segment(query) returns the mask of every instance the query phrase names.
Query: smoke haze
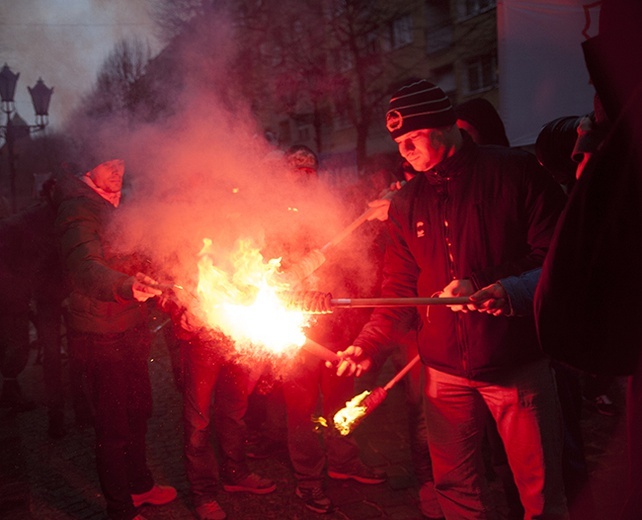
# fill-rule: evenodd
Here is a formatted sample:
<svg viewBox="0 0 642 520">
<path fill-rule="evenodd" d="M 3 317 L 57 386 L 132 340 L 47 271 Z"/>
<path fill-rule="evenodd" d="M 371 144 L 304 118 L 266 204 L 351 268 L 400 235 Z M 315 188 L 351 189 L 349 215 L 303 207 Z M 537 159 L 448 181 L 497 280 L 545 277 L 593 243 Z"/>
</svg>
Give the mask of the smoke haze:
<svg viewBox="0 0 642 520">
<path fill-rule="evenodd" d="M 112 120 L 85 119 L 75 110 L 77 102 L 94 84 L 99 68 L 120 40 L 152 34 L 153 28 L 148 25 L 147 0 L 26 0 L 16 1 L 0 0 L 0 20 L 6 20 L 0 35 L 0 51 L 14 71 L 21 74 L 16 95 L 16 109 L 28 121 L 33 113 L 26 86 L 33 86 L 40 76 L 54 91 L 50 112 L 51 127 L 64 126 L 66 134 L 82 137 L 77 157 L 71 158 L 86 171 L 105 159 L 120 158 L 125 160 L 125 194 L 112 227 L 111 240 L 117 253 L 138 255 L 149 259 L 145 271 L 161 282 L 174 282 L 189 289 L 175 294 L 188 309 L 193 303 L 188 294 L 196 285 L 198 255 L 206 237 L 213 241 L 211 256 L 216 266 L 232 275 L 231 257 L 240 240 L 250 241 L 267 259 L 280 258 L 283 269 L 296 264 L 309 250 L 322 247 L 366 209 L 366 196 L 353 179 L 329 178 L 322 162 L 319 182 L 303 182 L 291 174 L 281 152 L 267 142 L 249 107 L 236 93 L 229 71 L 237 56 L 232 26 L 221 12 L 216 20 L 188 33 L 157 66 L 178 71 L 179 82 L 166 81 L 161 73 L 162 96 L 170 101 L 172 115 L 158 117 L 153 125 L 113 116 Z M 367 255 L 371 237 L 364 231 L 380 229 L 381 223 L 365 225 L 326 253 L 327 262 L 313 275 L 307 288 L 331 292 L 337 298 L 373 295 L 374 268 Z M 358 322 L 354 310 L 338 310 L 330 328 L 346 346 Z"/>
<path fill-rule="evenodd" d="M 150 275 L 192 288 L 196 282 L 198 253 L 205 237 L 213 240 L 216 265 L 222 269 L 230 268 L 229 259 L 239 239 L 250 240 L 267 258 L 281 258 L 284 266 L 295 264 L 308 250 L 322 247 L 366 208 L 366 199 L 360 197 L 356 204 L 346 198 L 349 185 L 329 188 L 324 179 L 305 183 L 293 178 L 281 154 L 268 143 L 248 108 L 235 96 L 226 73 L 235 53 L 230 27 L 221 16 L 217 27 L 208 27 L 207 35 L 196 32 L 180 46 L 176 59 L 185 74 L 184 81 L 170 97 L 179 110 L 159 124 L 131 126 L 120 120 L 81 129 L 90 139 L 101 160 L 118 157 L 125 160 L 128 191 L 114 226 L 115 241 L 121 253 L 141 253 L 151 260 Z M 366 252 L 370 242 L 360 233 L 355 233 L 328 253 L 328 263 L 320 272 L 317 289 L 333 293 L 337 297 L 370 296 L 373 286 L 373 269 Z M 347 275 L 355 293 L 348 296 L 344 280 Z"/>
</svg>

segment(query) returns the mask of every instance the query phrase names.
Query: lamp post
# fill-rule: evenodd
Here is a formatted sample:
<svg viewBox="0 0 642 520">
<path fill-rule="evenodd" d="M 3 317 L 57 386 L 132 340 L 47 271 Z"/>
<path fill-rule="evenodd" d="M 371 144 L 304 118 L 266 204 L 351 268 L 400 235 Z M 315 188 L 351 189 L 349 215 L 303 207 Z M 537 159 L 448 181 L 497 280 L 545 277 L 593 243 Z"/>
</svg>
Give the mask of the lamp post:
<svg viewBox="0 0 642 520">
<path fill-rule="evenodd" d="M 12 212 L 15 213 L 17 208 L 16 185 L 16 170 L 14 148 L 14 144 L 19 130 L 12 121 L 15 110 L 14 97 L 19 74 L 13 73 L 6 63 L 0 72 L 0 94 L 2 102 L 2 110 L 6 115 L 6 125 L 0 127 L 7 147 L 10 179 Z M 34 87 L 27 87 L 31 96 L 36 118 L 36 124 L 26 126 L 27 134 L 37 131 L 44 130 L 48 123 L 48 110 L 53 89 L 46 86 L 41 78 Z"/>
</svg>

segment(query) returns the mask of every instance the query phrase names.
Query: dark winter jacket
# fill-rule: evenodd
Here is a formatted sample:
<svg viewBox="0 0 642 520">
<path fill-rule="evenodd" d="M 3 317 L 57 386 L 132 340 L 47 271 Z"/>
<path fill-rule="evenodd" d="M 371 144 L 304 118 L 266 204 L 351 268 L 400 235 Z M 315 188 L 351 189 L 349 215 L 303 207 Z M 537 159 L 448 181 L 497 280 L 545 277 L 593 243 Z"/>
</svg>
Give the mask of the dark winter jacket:
<svg viewBox="0 0 642 520">
<path fill-rule="evenodd" d="M 623 50 L 641 48 L 642 3 L 636 2 L 612 2 L 603 5 L 600 17 L 600 34 L 584 42 L 583 47 L 586 64 L 597 93 L 612 123 L 609 133 L 598 152 L 589 160 L 583 173 L 573 189 L 551 245 L 551 252 L 544 265 L 535 298 L 535 311 L 542 348 L 558 361 L 591 373 L 618 375 L 629 375 L 637 369 L 642 349 L 642 279 L 639 272 L 642 264 L 642 69 L 631 65 L 631 55 Z"/>
<path fill-rule="evenodd" d="M 0 221 L 0 313 L 19 313 L 28 312 L 31 300 L 60 301 L 64 296 L 64 287 L 54 232 L 55 211 L 48 202 L 44 201 Z"/>
<path fill-rule="evenodd" d="M 382 297 L 429 297 L 437 294 L 454 279 L 470 279 L 477 290 L 508 275 L 515 275 L 542 265 L 558 217 L 564 205 L 565 197 L 560 187 L 529 153 L 504 147 L 478 146 L 466 137 L 462 149 L 429 172 L 418 175 L 393 199 L 389 213 L 390 244 L 385 255 Z M 426 318 L 426 309 L 419 309 L 422 319 L 419 341 L 420 355 L 424 363 L 438 370 L 473 379 L 480 379 L 496 370 L 518 365 L 540 358 L 542 354 L 538 346 L 532 318 L 500 318 L 481 313 L 456 313 L 444 306 L 432 306 Z M 377 359 L 383 347 L 407 329 L 415 310 L 411 308 L 378 309 L 353 344 L 363 347 Z"/>
<path fill-rule="evenodd" d="M 55 226 L 59 241 L 61 257 L 71 288 L 68 311 L 69 325 L 78 331 L 104 334 L 123 332 L 143 323 L 146 317 L 147 306 L 133 299 L 131 288 L 127 289 L 124 284 L 128 278 L 136 273 L 138 266 L 128 259 L 118 257 L 111 252 L 110 241 L 107 231 L 107 226 L 116 208 L 78 178 L 70 176 L 59 180 L 54 193 L 54 202 L 58 209 Z"/>
</svg>

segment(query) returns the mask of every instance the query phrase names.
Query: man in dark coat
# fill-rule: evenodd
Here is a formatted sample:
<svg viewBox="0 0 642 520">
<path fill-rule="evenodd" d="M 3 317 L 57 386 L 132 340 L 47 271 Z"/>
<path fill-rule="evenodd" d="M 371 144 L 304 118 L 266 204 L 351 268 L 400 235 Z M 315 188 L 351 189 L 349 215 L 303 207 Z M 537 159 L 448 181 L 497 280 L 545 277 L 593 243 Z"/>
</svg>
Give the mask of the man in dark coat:
<svg viewBox="0 0 642 520">
<path fill-rule="evenodd" d="M 419 173 L 392 200 L 388 219 L 391 242 L 385 253 L 382 292 L 383 297 L 468 296 L 497 279 L 541 266 L 565 199 L 562 189 L 529 153 L 504 147 L 479 147 L 455 125 L 456 118 L 448 97 L 436 86 L 422 79 L 405 86 L 392 96 L 387 117 L 387 126 L 401 153 Z M 481 450 L 484 410 L 488 409 L 494 417 L 514 475 L 527 518 L 567 519 L 567 510 L 561 471 L 562 427 L 560 409 L 550 364 L 539 348 L 532 317 L 498 320 L 478 313 L 456 312 L 441 305 L 421 310 L 422 320 L 418 341 L 419 353 L 427 371 L 426 404 L 429 446 L 433 464 L 435 486 L 445 518 L 492 519 L 493 506 L 488 493 Z M 345 351 L 337 373 L 358 374 L 368 368 L 394 336 L 406 330 L 415 310 L 411 308 L 377 309 L 351 346 Z"/>
<path fill-rule="evenodd" d="M 35 292 L 57 277 L 57 282 L 62 281 L 54 241 L 53 229 L 54 211 L 50 204 L 44 201 L 0 221 L 0 372 L 2 376 L 2 391 L 0 397 L 0 407 L 10 409 L 17 412 L 33 409 L 35 405 L 24 397 L 17 378 L 27 365 L 30 347 L 29 330 L 32 313 L 31 303 Z M 61 288 L 59 284 L 54 290 Z"/>
<path fill-rule="evenodd" d="M 136 509 L 144 503 L 159 505 L 169 502 L 176 497 L 176 489 L 155 484 L 146 461 L 146 431 L 152 408 L 151 385 L 147 365 L 151 342 L 145 301 L 162 293 L 153 287 L 155 281 L 140 272 L 141 266 L 130 258 L 122 258 L 114 254 L 112 245 L 116 237 L 109 230 L 109 222 L 120 203 L 124 166 L 123 160 L 111 160 L 99 164 L 80 178 L 69 176 L 59 181 L 54 199 L 58 209 L 55 224 L 63 265 L 71 286 L 68 309 L 68 335 L 76 354 L 82 352 L 82 362 L 89 388 L 89 397 L 95 410 L 96 452 L 97 470 L 109 517 L 113 520 L 143 519 Z"/>
</svg>

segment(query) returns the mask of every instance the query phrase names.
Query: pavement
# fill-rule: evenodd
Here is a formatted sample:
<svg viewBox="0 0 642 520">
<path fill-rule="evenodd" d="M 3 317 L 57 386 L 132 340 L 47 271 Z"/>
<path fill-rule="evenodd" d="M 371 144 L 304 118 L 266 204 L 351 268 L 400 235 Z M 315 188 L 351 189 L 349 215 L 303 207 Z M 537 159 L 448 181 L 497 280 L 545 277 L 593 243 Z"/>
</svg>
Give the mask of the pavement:
<svg viewBox="0 0 642 520">
<path fill-rule="evenodd" d="M 47 417 L 41 367 L 33 351 L 29 364 L 19 379 L 26 395 L 39 405 L 34 411 L 12 414 L 0 409 L 0 518 L 14 520 L 92 520 L 105 518 L 104 505 L 95 470 L 93 449 L 94 435 L 90 428 L 81 429 L 74 426 L 70 406 L 67 412 L 67 435 L 55 441 L 47 436 Z M 220 492 L 219 502 L 231 520 L 318 520 L 322 518 L 330 520 L 421 520 L 418 508 L 418 485 L 413 475 L 401 386 L 391 388 L 385 401 L 356 428 L 354 434 L 361 447 L 364 462 L 386 471 L 388 478 L 384 484 L 366 485 L 355 482 L 326 479 L 326 492 L 336 506 L 333 514 L 321 515 L 307 510 L 294 494 L 295 482 L 286 452 L 277 452 L 270 458 L 250 461 L 253 470 L 276 481 L 277 489 L 273 494 L 259 496 L 249 494 Z M 148 443 L 148 461 L 157 482 L 172 485 L 179 491 L 175 502 L 159 507 L 144 506 L 142 513 L 150 520 L 191 520 L 196 518 L 189 500 L 182 455 L 181 397 L 174 384 L 168 351 L 159 333 L 152 349 L 150 369 L 154 398 L 154 414 L 149 422 Z M 615 520 L 623 502 L 627 465 L 623 412 L 616 417 L 606 417 L 585 406 L 582 422 L 590 473 L 590 486 L 596 501 L 596 517 L 601 520 Z M 496 481 L 492 485 L 498 508 L 499 520 L 508 520 L 502 493 Z M 618 380 L 612 397 L 623 411 L 624 381 Z M 394 374 L 391 368 L 384 368 L 378 384 L 384 385 Z"/>
</svg>

